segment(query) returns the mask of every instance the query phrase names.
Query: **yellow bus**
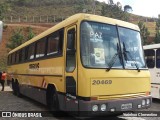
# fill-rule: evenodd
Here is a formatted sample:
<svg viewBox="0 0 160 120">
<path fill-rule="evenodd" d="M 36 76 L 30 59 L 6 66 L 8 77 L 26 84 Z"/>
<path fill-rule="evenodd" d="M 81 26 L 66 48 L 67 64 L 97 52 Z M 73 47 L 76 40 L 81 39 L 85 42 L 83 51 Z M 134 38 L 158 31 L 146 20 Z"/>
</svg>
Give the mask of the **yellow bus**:
<svg viewBox="0 0 160 120">
<path fill-rule="evenodd" d="M 9 52 L 8 57 L 8 72 L 9 76 L 8 78 L 12 83 L 13 92 L 17 95 L 23 94 L 49 106 L 50 110 L 57 110 L 80 113 L 84 111 L 89 111 L 89 115 L 96 115 L 112 113 L 116 112 L 131 111 L 139 109 L 145 109 L 150 107 L 152 102 L 150 92 L 150 75 L 145 63 L 144 58 L 139 29 L 136 25 L 126 22 L 110 18 L 94 15 L 80 13 L 72 16 L 42 33 L 30 40 Z"/>
</svg>

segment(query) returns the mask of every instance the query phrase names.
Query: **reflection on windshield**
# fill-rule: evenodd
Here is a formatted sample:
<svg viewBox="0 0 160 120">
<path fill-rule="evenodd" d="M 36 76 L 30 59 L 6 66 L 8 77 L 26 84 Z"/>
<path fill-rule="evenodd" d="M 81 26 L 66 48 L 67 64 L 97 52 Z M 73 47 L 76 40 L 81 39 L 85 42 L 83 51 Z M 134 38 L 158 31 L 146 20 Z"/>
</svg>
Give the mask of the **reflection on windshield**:
<svg viewBox="0 0 160 120">
<path fill-rule="evenodd" d="M 140 38 L 137 39 L 137 37 L 139 33 L 135 31 L 119 27 L 118 29 L 120 37 L 120 41 L 119 42 L 118 35 L 117 30 L 117 26 L 99 23 L 93 22 L 83 22 L 81 25 L 81 57 L 83 65 L 87 67 L 98 68 L 123 68 L 124 64 L 126 68 L 135 68 L 135 65 L 131 65 L 132 63 L 132 61 L 130 59 L 126 60 L 122 60 L 122 52 L 121 52 L 119 43 L 124 43 L 121 41 L 126 40 L 128 40 L 123 42 L 126 44 L 127 51 L 131 52 L 136 50 L 138 54 L 135 54 L 133 57 L 134 60 L 138 62 L 136 63 L 139 67 L 140 68 L 144 67 L 144 63 Z M 128 38 L 123 33 L 128 31 L 131 31 L 130 34 L 135 33 L 131 36 L 133 36 L 133 37 Z M 128 50 L 128 44 L 132 44 L 131 45 L 129 49 L 131 50 Z M 134 36 L 136 34 L 137 34 L 134 41 L 133 40 Z M 122 61 L 126 61 L 125 62 L 123 65 Z M 128 39 L 122 39 L 125 38 L 127 38 Z M 135 44 L 134 46 L 133 48 L 133 44 Z M 140 51 L 141 53 L 141 54 L 139 53 Z M 117 55 L 116 56 L 116 57 L 113 56 Z M 122 45 L 121 48 L 123 47 Z M 114 61 L 113 59 L 114 57 Z"/>
<path fill-rule="evenodd" d="M 121 47 L 123 51 L 124 55 L 124 64 L 126 68 L 134 68 L 136 67 L 137 69 L 141 68 L 145 68 L 145 64 L 143 55 L 143 51 L 141 45 L 141 41 L 139 32 L 129 29 L 120 27 L 118 27 L 119 37 L 120 37 Z"/>
</svg>

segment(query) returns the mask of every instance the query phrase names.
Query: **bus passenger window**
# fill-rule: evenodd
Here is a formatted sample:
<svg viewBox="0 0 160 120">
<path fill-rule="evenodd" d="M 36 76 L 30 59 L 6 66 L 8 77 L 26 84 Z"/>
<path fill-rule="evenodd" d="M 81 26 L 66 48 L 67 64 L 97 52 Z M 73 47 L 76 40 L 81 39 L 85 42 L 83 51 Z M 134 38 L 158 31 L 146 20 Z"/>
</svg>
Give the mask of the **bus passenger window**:
<svg viewBox="0 0 160 120">
<path fill-rule="evenodd" d="M 145 55 L 146 63 L 148 68 L 154 68 L 155 66 L 155 51 L 153 50 L 146 50 L 144 51 Z"/>
<path fill-rule="evenodd" d="M 35 48 L 35 44 L 31 44 L 30 46 L 29 44 L 28 53 L 28 60 L 34 59 Z"/>
<path fill-rule="evenodd" d="M 156 68 L 160 68 L 160 49 L 157 49 L 156 52 Z"/>
<path fill-rule="evenodd" d="M 11 65 L 11 53 L 8 57 L 8 65 Z"/>
<path fill-rule="evenodd" d="M 16 54 L 16 59 L 15 57 L 16 61 L 15 59 L 16 63 L 19 63 L 19 51 L 17 51 Z"/>
<path fill-rule="evenodd" d="M 11 63 L 14 64 L 15 62 L 15 53 L 12 53 L 12 58 L 10 59 L 12 59 Z"/>
<path fill-rule="evenodd" d="M 22 57 L 23 59 L 22 54 L 22 48 L 19 52 L 19 62 L 22 62 Z"/>
<path fill-rule="evenodd" d="M 47 55 L 52 55 L 58 53 L 58 49 L 59 39 L 59 35 L 57 31 L 56 33 L 55 33 L 51 36 L 48 38 L 48 44 Z"/>
<path fill-rule="evenodd" d="M 24 60 L 26 61 L 28 57 L 28 51 L 29 47 L 26 47 L 24 50 L 25 55 L 24 56 Z"/>
<path fill-rule="evenodd" d="M 45 54 L 45 39 L 42 39 L 44 40 L 39 40 L 41 41 L 37 42 L 36 51 L 36 58 L 43 57 Z"/>
</svg>

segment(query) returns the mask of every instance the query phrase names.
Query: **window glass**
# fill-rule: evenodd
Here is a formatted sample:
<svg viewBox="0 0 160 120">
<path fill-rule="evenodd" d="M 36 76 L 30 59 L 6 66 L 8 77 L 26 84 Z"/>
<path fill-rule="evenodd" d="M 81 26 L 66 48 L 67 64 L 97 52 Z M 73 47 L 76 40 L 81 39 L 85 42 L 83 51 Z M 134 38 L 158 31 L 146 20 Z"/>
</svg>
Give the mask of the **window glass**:
<svg viewBox="0 0 160 120">
<path fill-rule="evenodd" d="M 160 49 L 157 49 L 156 52 L 156 67 L 159 68 L 160 68 Z"/>
<path fill-rule="evenodd" d="M 15 53 L 12 53 L 12 61 L 11 61 L 13 65 L 15 62 Z"/>
<path fill-rule="evenodd" d="M 19 51 L 16 52 L 16 56 L 15 59 L 17 60 L 15 60 L 17 64 L 19 61 Z"/>
<path fill-rule="evenodd" d="M 93 22 L 83 22 L 81 25 L 81 53 L 82 61 L 83 65 L 87 67 L 100 68 L 108 68 L 113 63 L 113 65 L 111 66 L 118 68 L 122 68 L 122 63 L 121 61 L 122 59 L 119 53 L 120 48 L 119 46 L 118 35 L 116 26 L 105 24 Z M 114 61 L 114 63 L 112 62 Z"/>
<path fill-rule="evenodd" d="M 43 57 L 45 54 L 45 39 L 41 40 L 37 42 L 36 51 L 36 58 Z"/>
<path fill-rule="evenodd" d="M 22 62 L 22 57 L 23 59 L 22 54 L 22 48 L 19 52 L 19 62 Z"/>
<path fill-rule="evenodd" d="M 35 44 L 31 44 L 30 46 L 29 44 L 28 53 L 28 60 L 34 59 L 35 49 Z"/>
<path fill-rule="evenodd" d="M 8 65 L 12 64 L 11 63 L 11 53 L 8 57 Z"/>
<path fill-rule="evenodd" d="M 48 44 L 47 55 L 52 55 L 58 53 L 59 44 L 59 40 L 60 38 L 58 33 L 60 32 L 57 32 L 55 33 L 50 36 L 49 36 L 48 40 Z"/>
<path fill-rule="evenodd" d="M 120 27 L 118 27 L 119 36 L 121 44 L 121 46 L 123 53 L 124 60 L 124 64 L 126 68 L 136 68 L 136 64 L 138 67 L 139 68 L 145 68 L 146 66 L 145 67 L 145 62 L 144 58 L 143 51 L 141 43 L 140 33 L 137 31 L 135 31 L 131 29 Z"/>
<path fill-rule="evenodd" d="M 154 68 L 155 66 L 155 51 L 153 50 L 146 50 L 144 51 L 145 55 L 146 63 L 148 68 Z"/>
<path fill-rule="evenodd" d="M 68 31 L 67 36 L 67 53 L 66 57 L 67 55 L 66 62 L 67 62 L 66 65 L 66 70 L 67 72 L 71 72 L 75 69 L 76 65 L 75 49 L 75 42 L 76 38 L 75 37 L 75 29 L 72 29 Z"/>
<path fill-rule="evenodd" d="M 24 60 L 27 60 L 28 59 L 28 55 L 29 51 L 28 53 L 29 46 L 25 48 L 23 49 L 25 49 L 24 52 Z"/>
<path fill-rule="evenodd" d="M 60 32 L 59 30 L 59 37 L 60 35 L 59 40 L 59 53 L 62 53 L 63 48 L 63 44 L 64 32 L 62 29 Z"/>
</svg>

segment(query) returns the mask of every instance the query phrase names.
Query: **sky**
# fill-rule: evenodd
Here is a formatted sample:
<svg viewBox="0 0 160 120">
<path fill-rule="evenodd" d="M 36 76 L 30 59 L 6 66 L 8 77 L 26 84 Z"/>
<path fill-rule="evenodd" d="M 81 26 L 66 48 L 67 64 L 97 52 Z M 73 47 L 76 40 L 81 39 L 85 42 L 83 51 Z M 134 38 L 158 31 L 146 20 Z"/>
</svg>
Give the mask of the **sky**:
<svg viewBox="0 0 160 120">
<path fill-rule="evenodd" d="M 120 2 L 122 5 L 123 8 L 125 5 L 129 5 L 131 6 L 133 11 L 132 12 L 133 14 L 149 17 L 158 17 L 158 14 L 160 14 L 160 0 L 113 0 L 114 3 Z M 108 0 L 98 0 L 96 1 L 104 2 L 108 3 Z"/>
</svg>

